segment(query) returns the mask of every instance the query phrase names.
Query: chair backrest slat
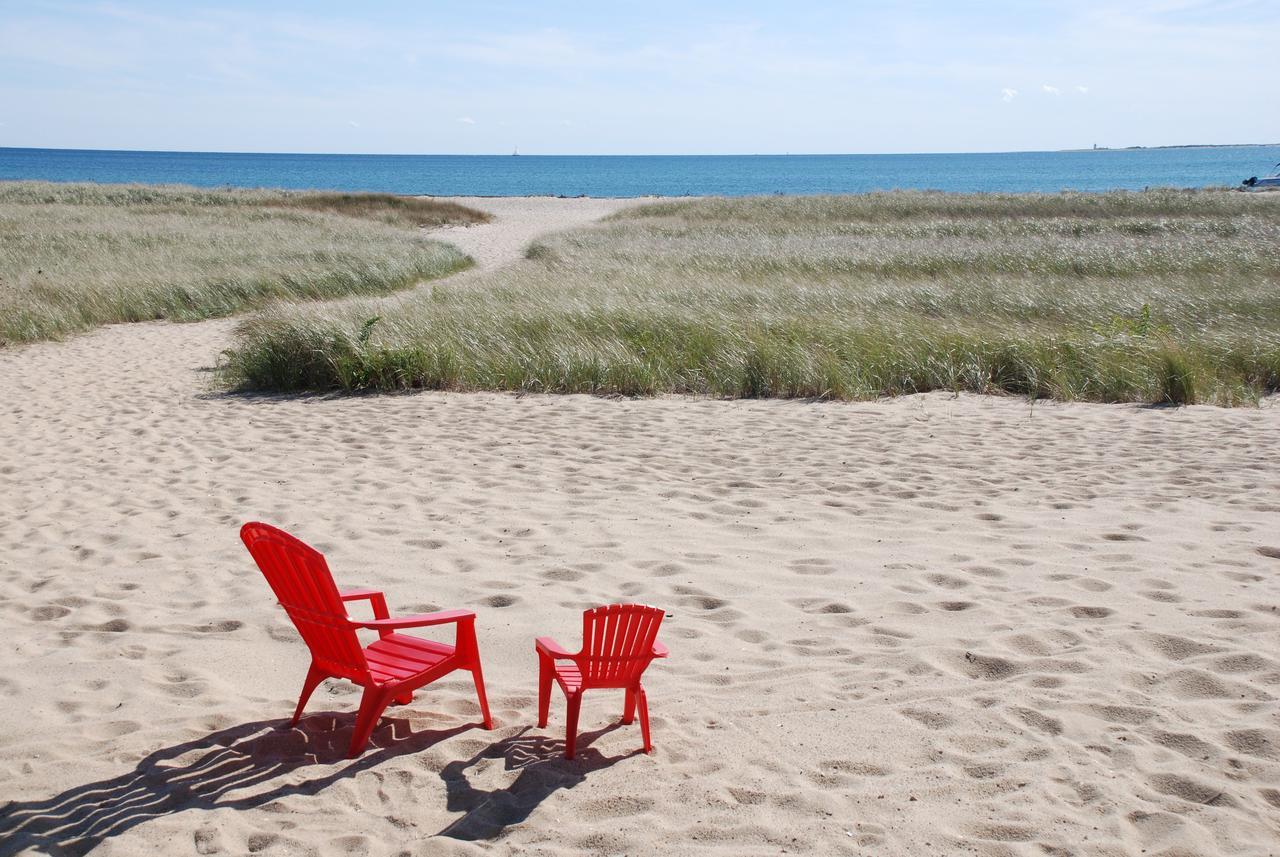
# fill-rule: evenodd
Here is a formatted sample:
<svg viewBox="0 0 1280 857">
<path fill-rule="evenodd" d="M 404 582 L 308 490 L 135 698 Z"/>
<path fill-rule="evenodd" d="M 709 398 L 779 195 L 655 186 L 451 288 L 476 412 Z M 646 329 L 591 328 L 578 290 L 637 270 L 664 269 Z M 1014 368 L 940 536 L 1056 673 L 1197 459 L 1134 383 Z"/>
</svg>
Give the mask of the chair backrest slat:
<svg viewBox="0 0 1280 857">
<path fill-rule="evenodd" d="M 284 609 L 309 648 L 316 663 L 329 669 L 338 675 L 358 680 L 368 678 L 368 667 L 362 648 L 348 617 L 323 555 L 288 533 L 266 524 L 254 522 L 242 526 L 241 538 Z"/>
<path fill-rule="evenodd" d="M 584 687 L 626 687 L 637 681 L 653 657 L 653 647 L 664 613 L 661 609 L 639 604 L 617 604 L 585 611 L 583 617 L 583 649 L 577 659 Z"/>
</svg>

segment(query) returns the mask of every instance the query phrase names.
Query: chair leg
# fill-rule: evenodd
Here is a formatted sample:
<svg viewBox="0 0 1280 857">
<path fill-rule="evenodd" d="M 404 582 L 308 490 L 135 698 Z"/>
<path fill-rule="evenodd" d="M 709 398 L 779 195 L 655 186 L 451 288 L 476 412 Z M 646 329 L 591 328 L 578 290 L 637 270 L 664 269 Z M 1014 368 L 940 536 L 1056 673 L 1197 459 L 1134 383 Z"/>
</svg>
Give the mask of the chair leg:
<svg viewBox="0 0 1280 857">
<path fill-rule="evenodd" d="M 411 703 L 413 698 L 413 691 L 408 691 L 394 697 L 392 701 L 397 705 L 407 705 Z"/>
<path fill-rule="evenodd" d="M 372 687 L 366 687 L 362 697 L 348 754 L 348 758 L 355 758 L 365 749 L 373 730 L 390 700 L 389 694 L 380 688 Z"/>
<path fill-rule="evenodd" d="M 474 665 L 471 670 L 472 672 L 482 718 L 483 726 L 486 730 L 492 730 L 494 726 L 487 700 L 487 696 L 480 662 L 477 655 Z"/>
<path fill-rule="evenodd" d="M 488 704 L 474 624 L 474 618 L 459 623 L 456 634 L 455 651 L 461 668 L 467 669 L 472 672 L 482 717 L 483 727 L 488 730 L 493 729 L 493 723 Z"/>
<path fill-rule="evenodd" d="M 328 675 L 313 663 L 309 668 L 300 697 L 291 722 L 291 726 L 295 726 L 299 721 L 306 704 L 315 689 Z"/>
<path fill-rule="evenodd" d="M 633 688 L 627 688 L 625 697 L 624 710 L 621 722 L 624 726 L 633 723 L 635 712 L 635 692 Z"/>
<path fill-rule="evenodd" d="M 567 702 L 567 724 L 565 757 L 572 760 L 575 756 L 578 723 L 581 700 L 581 692 L 568 695 Z"/>
<path fill-rule="evenodd" d="M 650 753 L 652 749 L 650 734 L 649 714 L 647 704 L 647 698 L 643 687 L 637 688 L 637 701 L 638 705 L 641 729 L 645 753 Z"/>
<path fill-rule="evenodd" d="M 553 680 L 551 663 L 549 659 L 540 655 L 538 711 L 538 727 L 543 729 L 547 726 L 549 711 L 552 680 Z"/>
</svg>

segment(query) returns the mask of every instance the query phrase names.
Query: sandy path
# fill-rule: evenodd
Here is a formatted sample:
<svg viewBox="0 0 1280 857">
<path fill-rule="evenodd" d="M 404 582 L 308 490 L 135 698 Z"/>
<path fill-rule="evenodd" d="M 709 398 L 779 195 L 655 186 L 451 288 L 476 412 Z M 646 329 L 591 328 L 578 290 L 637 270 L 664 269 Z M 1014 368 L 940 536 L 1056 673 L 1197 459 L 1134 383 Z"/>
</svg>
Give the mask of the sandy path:
<svg viewBox="0 0 1280 857">
<path fill-rule="evenodd" d="M 441 197 L 441 201 L 450 201 L 489 212 L 494 215 L 496 221 L 481 226 L 445 228 L 434 232 L 435 236 L 460 248 L 474 259 L 481 270 L 508 264 L 521 258 L 527 245 L 539 235 L 581 227 L 626 207 L 636 205 L 640 200 L 617 199 L 528 197 L 496 198 Z"/>
<path fill-rule="evenodd" d="M 33 848 L 102 854 L 630 854 L 1267 855 L 1280 847 L 1280 410 L 1150 409 L 932 395 L 864 405 L 452 395 L 260 399 L 207 394 L 208 373 L 229 325 L 123 325 L 74 339 L 0 353 L 0 784 L 0 855 Z M 498 730 L 480 732 L 466 681 L 444 681 L 390 714 L 361 760 L 341 760 L 356 696 L 337 682 L 315 695 L 304 730 L 283 730 L 307 657 L 235 536 L 240 522 L 257 518 L 288 528 L 325 550 L 341 582 L 384 587 L 395 609 L 475 608 Z M 607 693 L 586 701 L 582 727 L 591 742 L 576 764 L 557 759 L 564 702 L 557 697 L 549 730 L 532 729 L 536 670 L 531 637 L 544 632 L 576 644 L 582 608 L 624 598 L 669 608 L 663 635 L 674 656 L 650 671 L 656 754 L 637 757 L 638 729 L 607 727 L 622 703 Z M 483 261 L 508 253 L 477 228 L 450 236 Z"/>
</svg>

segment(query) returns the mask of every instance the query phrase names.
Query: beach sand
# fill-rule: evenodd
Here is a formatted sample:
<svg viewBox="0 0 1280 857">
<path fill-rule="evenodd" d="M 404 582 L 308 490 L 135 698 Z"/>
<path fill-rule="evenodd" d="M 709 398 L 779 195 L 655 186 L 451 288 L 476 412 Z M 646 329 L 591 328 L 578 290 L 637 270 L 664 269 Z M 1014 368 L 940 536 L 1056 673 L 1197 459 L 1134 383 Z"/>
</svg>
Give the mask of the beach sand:
<svg viewBox="0 0 1280 857">
<path fill-rule="evenodd" d="M 443 394 L 337 397 L 244 397 L 213 392 L 210 372 L 235 322 L 189 324 L 136 324 L 0 352 L 0 803 L 0 853 L 190 854 L 445 855 L 461 854 L 1266 855 L 1280 847 L 1280 410 L 1109 406 L 933 394 L 868 404 Z M 497 729 L 480 730 L 469 677 L 450 677 L 389 711 L 362 758 L 344 759 L 359 693 L 332 681 L 315 694 L 300 729 L 286 728 L 309 657 L 236 535 L 253 519 L 275 523 L 325 551 L 340 585 L 384 588 L 394 612 L 473 608 Z M 579 760 L 561 760 L 565 702 L 557 690 L 548 729 L 535 728 L 537 634 L 577 648 L 583 609 L 616 600 L 667 608 L 661 637 L 672 654 L 647 672 L 655 752 L 642 756 L 638 726 L 616 727 L 622 695 L 604 690 L 585 697 Z M 510 261 L 537 232 L 579 225 L 625 203 L 593 200 L 477 200 L 499 214 L 495 224 L 443 232 L 487 267 Z"/>
</svg>

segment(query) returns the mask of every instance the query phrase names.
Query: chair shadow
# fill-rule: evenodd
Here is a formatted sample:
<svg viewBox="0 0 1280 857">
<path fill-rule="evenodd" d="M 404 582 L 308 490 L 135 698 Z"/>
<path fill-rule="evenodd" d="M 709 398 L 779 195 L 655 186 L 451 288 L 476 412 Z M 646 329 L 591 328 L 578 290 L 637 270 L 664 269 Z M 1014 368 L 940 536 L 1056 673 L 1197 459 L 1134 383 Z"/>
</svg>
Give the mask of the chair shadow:
<svg viewBox="0 0 1280 857">
<path fill-rule="evenodd" d="M 134 770 L 115 777 L 73 787 L 45 800 L 11 801 L 0 808 L 0 855 L 6 857 L 31 849 L 53 854 L 83 855 L 104 841 L 147 821 L 191 810 L 257 807 L 289 795 L 314 795 L 336 782 L 398 756 L 416 753 L 480 725 L 466 724 L 448 729 L 412 731 L 407 720 L 384 716 L 364 754 L 349 762 L 345 757 L 351 734 L 350 714 L 326 713 L 305 717 L 301 728 L 289 728 L 287 720 L 257 721 L 217 731 L 204 737 L 157 750 L 139 761 Z M 272 780 L 312 766 L 323 772 L 309 779 L 271 784 Z M 231 793 L 269 786 L 240 797 Z"/>
<path fill-rule="evenodd" d="M 495 838 L 511 826 L 525 821 L 541 802 L 558 790 L 572 788 L 585 780 L 587 775 L 642 753 L 639 749 L 623 755 L 607 757 L 588 745 L 594 740 L 620 727 L 618 722 L 596 731 L 579 733 L 578 748 L 575 760 L 564 759 L 564 741 L 540 736 L 526 736 L 527 726 L 514 735 L 491 744 L 469 759 L 450 763 L 439 773 L 447 789 L 447 810 L 466 813 L 436 835 L 469 841 Z M 470 768 L 487 768 L 486 761 L 502 759 L 504 771 L 519 771 L 515 781 L 505 788 L 486 790 L 474 787 L 465 773 Z"/>
</svg>

